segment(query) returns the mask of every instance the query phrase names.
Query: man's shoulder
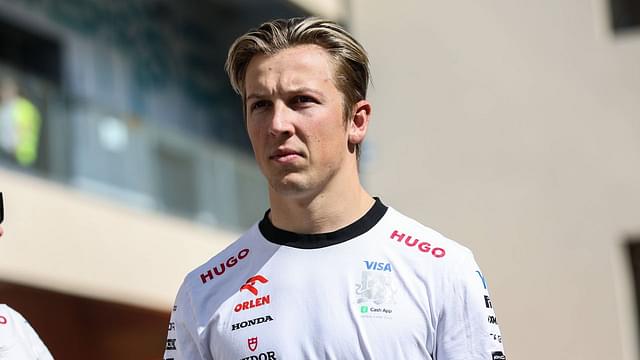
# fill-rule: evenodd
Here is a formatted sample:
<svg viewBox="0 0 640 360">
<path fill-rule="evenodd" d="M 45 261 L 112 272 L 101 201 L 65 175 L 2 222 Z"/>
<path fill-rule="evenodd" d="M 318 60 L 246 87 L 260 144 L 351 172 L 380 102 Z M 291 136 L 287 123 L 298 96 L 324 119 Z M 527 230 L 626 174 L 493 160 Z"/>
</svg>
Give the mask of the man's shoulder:
<svg viewBox="0 0 640 360">
<path fill-rule="evenodd" d="M 255 224 L 245 232 L 241 236 L 211 258 L 188 273 L 185 278 L 184 284 L 192 287 L 195 285 L 203 285 L 214 282 L 233 273 L 235 268 L 241 267 L 245 261 L 255 253 L 255 245 L 258 241 L 257 237 L 259 233 Z"/>
<path fill-rule="evenodd" d="M 392 225 L 389 228 L 389 238 L 394 241 L 405 245 L 409 247 L 414 247 L 423 252 L 427 252 L 436 257 L 448 260 L 453 260 L 456 258 L 473 256 L 470 249 L 458 242 L 449 238 L 440 232 L 406 215 L 391 207 L 389 207 L 387 222 Z"/>
<path fill-rule="evenodd" d="M 24 327 L 29 325 L 28 324 L 24 317 L 17 311 L 12 308 L 6 304 L 0 304 L 0 325 L 4 325 L 1 327 L 15 330 L 15 329 Z"/>
<path fill-rule="evenodd" d="M 21 318 L 22 316 L 15 310 L 8 305 L 6 304 L 0 304 L 0 315 L 5 316 L 3 317 L 17 318 Z"/>
<path fill-rule="evenodd" d="M 217 309 L 228 299 L 240 290 L 240 288 L 250 277 L 255 275 L 264 262 L 273 254 L 269 250 L 276 248 L 270 245 L 263 239 L 256 224 L 237 239 L 210 259 L 187 274 L 178 292 L 174 306 L 174 311 L 185 316 L 185 310 L 191 316 L 205 316 L 199 321 L 206 322 L 206 317 Z"/>
</svg>

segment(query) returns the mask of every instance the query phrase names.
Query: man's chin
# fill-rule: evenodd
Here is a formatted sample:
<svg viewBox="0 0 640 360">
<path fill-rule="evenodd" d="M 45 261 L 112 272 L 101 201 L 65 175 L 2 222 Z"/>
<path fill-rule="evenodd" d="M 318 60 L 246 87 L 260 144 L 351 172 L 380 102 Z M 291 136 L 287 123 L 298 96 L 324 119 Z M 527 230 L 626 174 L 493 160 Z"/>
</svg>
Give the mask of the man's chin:
<svg viewBox="0 0 640 360">
<path fill-rule="evenodd" d="M 276 194 L 280 196 L 293 197 L 299 197 L 309 193 L 310 189 L 308 182 L 304 181 L 298 176 L 292 175 L 294 174 L 290 174 L 284 178 L 274 179 L 270 180 L 270 187 L 272 191 Z"/>
</svg>

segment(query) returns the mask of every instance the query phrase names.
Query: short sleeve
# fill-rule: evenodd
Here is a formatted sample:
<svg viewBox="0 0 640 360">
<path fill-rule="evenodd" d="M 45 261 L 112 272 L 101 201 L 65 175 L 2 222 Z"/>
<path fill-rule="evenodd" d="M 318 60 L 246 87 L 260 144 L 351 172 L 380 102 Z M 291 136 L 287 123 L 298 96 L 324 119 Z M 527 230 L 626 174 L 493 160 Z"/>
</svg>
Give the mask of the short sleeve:
<svg viewBox="0 0 640 360">
<path fill-rule="evenodd" d="M 183 284 L 176 297 L 168 327 L 168 332 L 164 357 L 164 360 L 213 360 L 209 357 L 203 356 L 199 348 L 195 332 L 196 323 L 189 298 L 189 293 L 185 284 Z"/>
<path fill-rule="evenodd" d="M 506 360 L 502 341 L 502 337 L 491 299 L 488 290 L 487 282 L 470 251 L 466 250 L 457 265 L 451 268 L 447 277 L 444 293 L 448 294 L 444 300 L 438 320 L 436 339 L 436 360 Z"/>
</svg>

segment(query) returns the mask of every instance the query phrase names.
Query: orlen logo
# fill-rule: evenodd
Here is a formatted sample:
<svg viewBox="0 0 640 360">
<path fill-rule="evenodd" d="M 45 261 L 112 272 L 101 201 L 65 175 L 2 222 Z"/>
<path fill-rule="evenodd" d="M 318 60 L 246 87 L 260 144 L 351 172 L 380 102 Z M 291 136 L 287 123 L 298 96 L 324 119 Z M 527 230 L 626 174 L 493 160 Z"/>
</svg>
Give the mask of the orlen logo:
<svg viewBox="0 0 640 360">
<path fill-rule="evenodd" d="M 234 306 L 234 311 L 238 312 L 249 309 L 262 306 L 270 303 L 270 295 L 266 295 L 261 297 L 257 297 L 259 292 L 257 288 L 255 287 L 257 283 L 263 284 L 268 283 L 268 279 L 261 275 L 255 275 L 247 280 L 245 284 L 240 287 L 240 291 L 246 290 L 252 293 L 252 294 L 258 298 L 243 302 Z"/>
<path fill-rule="evenodd" d="M 258 290 L 253 286 L 258 282 L 264 284 L 268 282 L 268 279 L 261 275 L 255 275 L 247 280 L 245 284 L 241 286 L 240 291 L 244 290 L 248 290 L 255 296 L 259 295 L 258 294 Z"/>
<path fill-rule="evenodd" d="M 237 256 L 233 256 L 228 259 L 224 262 L 219 265 L 221 267 L 215 266 L 210 270 L 206 270 L 208 271 L 199 275 L 204 285 L 208 280 L 212 280 L 214 278 L 214 274 L 220 277 L 226 270 L 226 268 L 230 268 L 236 265 L 238 261 L 244 259 L 249 254 L 250 250 L 246 248 L 241 250 L 240 250 Z"/>
<path fill-rule="evenodd" d="M 432 249 L 430 244 L 427 242 L 422 242 L 418 239 L 406 234 L 398 232 L 396 229 L 390 236 L 391 239 L 395 239 L 399 242 L 402 242 L 404 239 L 404 244 L 410 247 L 413 247 L 417 245 L 419 251 L 426 253 L 431 253 L 433 257 L 439 258 L 444 257 L 446 253 L 444 249 L 437 247 Z"/>
</svg>

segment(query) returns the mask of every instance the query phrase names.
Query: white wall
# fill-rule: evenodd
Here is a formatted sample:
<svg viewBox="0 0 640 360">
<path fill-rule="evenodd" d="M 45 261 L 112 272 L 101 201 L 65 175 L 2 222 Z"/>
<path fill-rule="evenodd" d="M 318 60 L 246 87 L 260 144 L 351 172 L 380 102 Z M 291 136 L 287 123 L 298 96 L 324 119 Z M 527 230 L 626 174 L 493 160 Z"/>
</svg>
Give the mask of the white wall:
<svg viewBox="0 0 640 360">
<path fill-rule="evenodd" d="M 191 270 L 211 257 L 238 235 L 199 226 L 184 220 L 129 208 L 104 198 L 82 193 L 48 181 L 0 169 L 0 189 L 5 195 L 5 234 L 0 241 L 0 279 L 88 297 L 130 304 L 168 312 L 184 276 Z"/>
<path fill-rule="evenodd" d="M 372 61 L 374 118 L 368 142 L 371 159 L 364 172 L 370 189 L 395 207 L 472 248 L 489 281 L 510 359 L 638 359 L 633 291 L 623 245 L 627 235 L 640 234 L 640 34 L 616 37 L 609 30 L 606 0 L 573 0 L 401 1 L 390 2 L 354 0 L 351 28 L 369 51 Z"/>
</svg>

